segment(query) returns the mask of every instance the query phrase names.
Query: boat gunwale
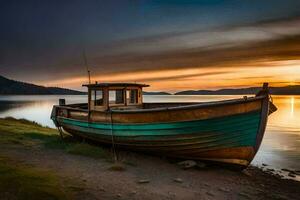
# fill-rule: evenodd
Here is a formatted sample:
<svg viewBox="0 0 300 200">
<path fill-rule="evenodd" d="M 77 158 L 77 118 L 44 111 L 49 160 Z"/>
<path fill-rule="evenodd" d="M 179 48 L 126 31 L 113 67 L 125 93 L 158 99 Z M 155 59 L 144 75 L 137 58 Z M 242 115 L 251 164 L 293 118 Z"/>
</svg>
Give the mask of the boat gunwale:
<svg viewBox="0 0 300 200">
<path fill-rule="evenodd" d="M 225 100 L 209 102 L 203 102 L 205 103 L 198 102 L 198 104 L 189 105 L 183 106 L 170 107 L 158 108 L 145 109 L 129 110 L 111 110 L 112 113 L 135 113 L 146 112 L 144 111 L 150 112 L 176 110 L 190 109 L 199 108 L 212 107 L 216 106 L 231 105 L 242 103 L 254 102 L 252 101 L 254 101 L 263 99 L 267 97 L 267 95 L 261 95 L 263 96 L 251 97 L 246 98 L 248 99 L 241 98 L 237 99 Z"/>
<path fill-rule="evenodd" d="M 183 123 L 193 123 L 198 121 L 211 120 L 213 119 L 216 120 L 220 118 L 227 117 L 232 117 L 230 116 L 249 114 L 253 114 L 257 113 L 257 114 L 261 115 L 261 109 L 257 109 L 259 110 L 254 110 L 252 111 L 234 114 L 227 115 L 223 116 L 216 117 L 204 119 L 189 120 L 177 121 L 159 122 L 152 122 L 151 125 L 164 124 Z M 128 125 L 132 126 L 139 125 L 137 126 L 149 125 L 149 123 L 124 123 L 112 122 L 114 123 L 108 122 L 89 121 L 85 120 L 77 119 L 66 117 L 60 116 L 56 116 L 57 119 L 62 120 L 71 120 L 83 123 L 91 124 L 95 124 L 96 125 L 100 123 L 107 126 L 113 125 L 114 126 L 123 125 L 127 126 Z M 111 130 L 111 128 L 107 129 L 102 129 L 105 130 Z M 169 128 L 172 129 L 179 129 L 177 128 Z M 129 130 L 131 129 L 127 129 L 125 130 Z M 153 130 L 155 130 L 154 128 Z"/>
<path fill-rule="evenodd" d="M 170 107 L 166 107 L 154 108 L 144 109 L 124 110 L 113 110 L 113 109 L 102 111 L 92 111 L 94 112 L 115 113 L 134 113 L 153 112 L 157 112 L 175 110 L 184 110 L 209 107 L 232 105 L 242 103 L 246 103 L 264 99 L 268 98 L 269 94 L 264 94 L 259 96 L 243 98 L 234 99 L 217 101 L 209 102 L 196 102 L 194 103 L 196 104 L 189 105 L 185 105 Z M 79 111 L 88 113 L 92 112 L 87 109 L 72 107 L 72 105 L 79 105 L 77 104 L 71 104 L 62 106 L 59 105 L 55 105 L 55 107 L 59 108 L 72 110 L 75 111 Z M 175 103 L 193 103 L 195 102 L 172 102 Z"/>
</svg>

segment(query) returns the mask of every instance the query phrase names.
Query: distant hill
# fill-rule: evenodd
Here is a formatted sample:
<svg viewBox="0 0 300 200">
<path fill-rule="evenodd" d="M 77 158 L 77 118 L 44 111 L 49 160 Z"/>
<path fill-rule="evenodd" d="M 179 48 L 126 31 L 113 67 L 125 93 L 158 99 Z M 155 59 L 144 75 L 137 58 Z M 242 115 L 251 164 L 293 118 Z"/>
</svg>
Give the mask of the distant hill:
<svg viewBox="0 0 300 200">
<path fill-rule="evenodd" d="M 143 95 L 172 95 L 170 93 L 164 92 L 147 92 L 143 91 Z"/>
<path fill-rule="evenodd" d="M 175 93 L 175 95 L 237 95 L 256 94 L 260 89 L 261 91 L 261 87 L 248 87 L 250 88 L 233 89 L 229 89 L 211 90 L 191 90 L 183 91 Z M 294 86 L 276 87 L 269 87 L 270 93 L 270 94 L 279 95 L 300 95 L 300 85 L 292 85 Z"/>
<path fill-rule="evenodd" d="M 32 84 L 13 80 L 4 77 L 0 75 L 0 95 L 78 95 L 87 94 L 84 92 L 62 88 L 54 87 L 46 87 Z M 188 90 L 175 93 L 175 95 L 237 95 L 256 94 L 262 87 L 248 87 L 250 88 L 232 89 L 208 90 Z M 280 95 L 300 95 L 300 85 L 292 85 L 294 86 L 276 87 L 269 87 L 271 94 Z M 143 95 L 171 95 L 170 93 L 164 92 L 145 92 L 144 90 Z"/>
<path fill-rule="evenodd" d="M 86 94 L 86 93 L 78 91 L 67 89 L 55 87 L 48 87 L 40 86 L 28 83 L 12 80 L 6 78 L 0 75 L 0 95 L 51 95 L 75 95 Z"/>
</svg>

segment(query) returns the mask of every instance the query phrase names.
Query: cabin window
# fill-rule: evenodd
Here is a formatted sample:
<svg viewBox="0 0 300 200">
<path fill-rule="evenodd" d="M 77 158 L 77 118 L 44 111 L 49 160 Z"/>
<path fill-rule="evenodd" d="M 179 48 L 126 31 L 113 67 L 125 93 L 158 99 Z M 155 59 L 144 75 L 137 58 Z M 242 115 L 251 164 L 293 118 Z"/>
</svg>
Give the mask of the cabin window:
<svg viewBox="0 0 300 200">
<path fill-rule="evenodd" d="M 92 104 L 95 106 L 103 106 L 103 91 L 101 90 L 92 90 L 91 92 L 91 96 Z"/>
<path fill-rule="evenodd" d="M 130 104 L 137 104 L 138 102 L 138 90 L 136 89 L 130 89 L 132 90 L 128 90 L 126 91 L 126 95 L 127 103 Z"/>
<path fill-rule="evenodd" d="M 124 91 L 121 89 L 117 89 L 115 90 L 109 90 L 109 103 L 112 104 L 124 104 Z"/>
</svg>

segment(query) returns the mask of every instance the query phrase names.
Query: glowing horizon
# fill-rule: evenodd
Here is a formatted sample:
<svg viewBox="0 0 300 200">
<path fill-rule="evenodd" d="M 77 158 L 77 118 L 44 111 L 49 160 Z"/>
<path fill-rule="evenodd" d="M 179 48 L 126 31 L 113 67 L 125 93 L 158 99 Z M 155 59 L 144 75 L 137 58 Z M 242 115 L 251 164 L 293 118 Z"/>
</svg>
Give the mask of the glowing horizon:
<svg viewBox="0 0 300 200">
<path fill-rule="evenodd" d="M 235 67 L 195 68 L 143 71 L 116 73 L 101 75 L 92 75 L 91 82 L 137 82 L 151 84 L 151 87 L 146 89 L 148 91 L 163 91 L 174 92 L 184 90 L 211 89 L 210 90 L 225 88 L 237 88 L 255 86 L 259 86 L 264 82 L 269 82 L 271 86 L 280 86 L 295 85 L 300 83 L 300 60 L 287 60 L 289 61 L 284 61 L 262 62 L 259 66 L 246 64 L 239 68 Z M 49 86 L 64 87 L 75 89 L 81 89 L 81 85 L 88 82 L 87 74 L 82 76 L 73 78 L 54 80 L 50 82 L 38 82 L 37 84 Z"/>
</svg>

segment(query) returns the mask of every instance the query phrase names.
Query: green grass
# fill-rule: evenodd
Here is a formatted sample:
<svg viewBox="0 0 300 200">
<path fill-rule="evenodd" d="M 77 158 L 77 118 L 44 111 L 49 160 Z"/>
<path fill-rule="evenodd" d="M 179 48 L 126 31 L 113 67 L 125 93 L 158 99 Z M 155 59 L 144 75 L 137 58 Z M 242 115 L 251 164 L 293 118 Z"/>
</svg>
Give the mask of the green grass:
<svg viewBox="0 0 300 200">
<path fill-rule="evenodd" d="M 42 126 L 34 122 L 31 122 L 27 120 L 23 119 L 18 120 L 13 118 L 6 118 L 4 119 L 0 119 L 0 143 L 8 144 L 12 143 L 13 144 L 22 144 L 26 146 L 30 146 L 37 145 L 41 143 L 41 140 L 38 140 L 34 138 L 30 138 L 30 136 L 34 135 L 38 135 L 41 137 L 57 137 L 57 132 L 55 129 L 51 129 L 46 127 L 42 127 Z"/>
<path fill-rule="evenodd" d="M 25 119 L 17 119 L 10 117 L 6 117 L 8 118 L 0 119 L 0 130 L 4 130 L 8 132 L 17 133 L 31 132 L 35 133 L 46 134 L 56 134 L 57 131 L 48 127 L 44 127 L 39 124 L 35 122 L 30 121 Z"/>
<path fill-rule="evenodd" d="M 64 180 L 60 180 L 54 173 L 27 166 L 21 163 L 17 163 L 5 157 L 6 158 L 0 156 L 0 199 L 16 199 L 29 200 L 41 199 L 45 200 L 56 199 L 73 199 L 72 196 L 73 195 L 84 190 L 84 187 L 78 186 L 76 182 L 69 183 Z M 112 155 L 109 149 L 104 148 L 79 141 L 70 136 L 66 136 L 62 141 L 57 130 L 42 126 L 34 122 L 31 122 L 23 119 L 19 120 L 12 118 L 6 118 L 4 119 L 0 119 L 0 144 L 1 148 L 7 147 L 11 147 L 21 151 L 25 149 L 47 149 L 56 150 L 60 153 L 65 153 L 89 157 L 96 159 L 105 159 L 105 161 L 112 161 Z M 125 170 L 124 165 L 114 164 L 108 170 L 121 171 Z"/>
<path fill-rule="evenodd" d="M 59 178 L 53 174 L 49 172 L 41 171 L 34 168 L 23 165 L 19 163 L 14 162 L 6 158 L 0 157 L 0 189 L 1 199 L 15 199 L 30 200 L 41 199 L 45 200 L 60 199 L 72 199 L 72 195 L 70 191 L 60 185 Z"/>
<path fill-rule="evenodd" d="M 70 136 L 68 136 L 63 140 L 61 139 L 57 130 L 42 126 L 34 122 L 23 119 L 6 118 L 4 119 L 0 119 L 0 144 L 21 145 L 33 148 L 35 147 L 40 148 L 57 149 L 65 151 L 67 153 L 84 156 L 99 159 L 97 158 L 101 158 L 109 160 L 112 154 L 107 150 L 97 146 L 88 144 L 89 143 L 83 143 L 77 140 Z"/>
</svg>

